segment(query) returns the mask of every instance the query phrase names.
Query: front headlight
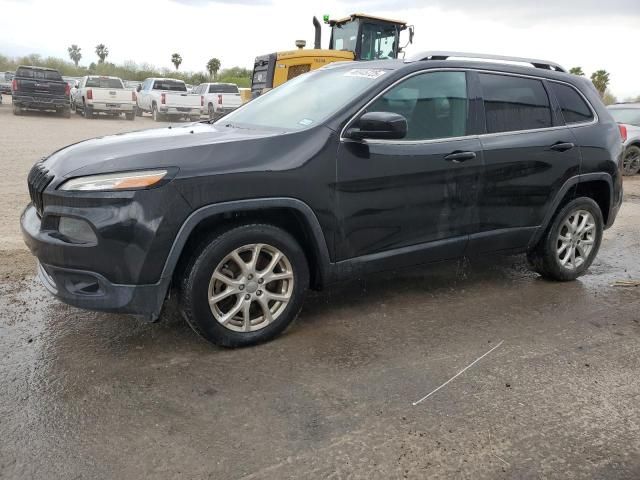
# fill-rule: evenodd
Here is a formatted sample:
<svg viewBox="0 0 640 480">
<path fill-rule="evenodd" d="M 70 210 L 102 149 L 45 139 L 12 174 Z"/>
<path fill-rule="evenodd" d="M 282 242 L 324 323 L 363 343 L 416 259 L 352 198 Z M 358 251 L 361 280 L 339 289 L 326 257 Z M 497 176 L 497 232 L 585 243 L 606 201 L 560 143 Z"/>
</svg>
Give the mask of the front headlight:
<svg viewBox="0 0 640 480">
<path fill-rule="evenodd" d="M 148 188 L 160 182 L 167 174 L 168 170 L 149 170 L 145 171 L 139 171 L 121 172 L 106 174 L 86 176 L 71 179 L 62 184 L 59 189 L 65 191 L 97 191 L 120 190 L 127 190 Z"/>
</svg>

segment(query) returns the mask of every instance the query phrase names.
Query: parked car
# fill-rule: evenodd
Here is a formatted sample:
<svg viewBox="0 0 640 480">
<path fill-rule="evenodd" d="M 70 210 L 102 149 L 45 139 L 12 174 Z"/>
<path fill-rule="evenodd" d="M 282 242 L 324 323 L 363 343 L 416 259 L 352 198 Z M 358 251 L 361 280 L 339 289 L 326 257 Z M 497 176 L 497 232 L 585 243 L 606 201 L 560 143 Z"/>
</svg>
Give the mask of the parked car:
<svg viewBox="0 0 640 480">
<path fill-rule="evenodd" d="M 11 95 L 11 89 L 12 81 L 14 77 L 14 73 L 10 72 L 0 72 L 0 95 L 4 94 Z"/>
<path fill-rule="evenodd" d="M 180 80 L 167 78 L 148 78 L 137 89 L 137 115 L 142 116 L 143 112 L 149 112 L 152 114 L 154 121 L 164 121 L 167 117 L 172 118 L 184 117 L 195 121 L 200 119 L 200 96 L 188 93 L 187 88 L 184 82 Z"/>
<path fill-rule="evenodd" d="M 27 109 L 42 110 L 54 110 L 66 118 L 70 118 L 70 87 L 62 78 L 57 70 L 48 68 L 32 66 L 18 66 L 12 82 L 12 102 L 14 115 L 21 115 L 23 110 Z"/>
<path fill-rule="evenodd" d="M 71 109 L 83 114 L 85 118 L 91 119 L 96 114 L 100 113 L 117 116 L 124 114 L 127 120 L 135 121 L 136 97 L 136 92 L 126 89 L 121 79 L 117 77 L 107 76 L 85 76 L 79 82 L 76 88 L 72 89 L 71 102 Z"/>
<path fill-rule="evenodd" d="M 632 103 L 616 104 L 608 107 L 610 113 L 613 117 L 623 128 L 623 134 L 626 138 L 624 144 L 625 150 L 623 164 L 623 171 L 624 175 L 636 175 L 640 170 L 640 102 Z"/>
<path fill-rule="evenodd" d="M 242 99 L 238 88 L 236 84 L 228 83 L 202 83 L 193 92 L 201 96 L 201 114 L 208 115 L 210 119 L 216 120 L 229 113 L 242 105 Z"/>
<path fill-rule="evenodd" d="M 334 64 L 300 76 L 242 106 L 219 121 L 108 136 L 71 145 L 36 163 L 27 178 L 32 201 L 20 218 L 25 241 L 39 261 L 39 277 L 49 291 L 67 303 L 85 308 L 158 317 L 170 286 L 176 286 L 180 307 L 192 328 L 208 340 L 230 348 L 269 340 L 283 331 L 299 313 L 307 287 L 321 288 L 331 282 L 414 265 L 493 252 L 526 253 L 533 269 L 548 280 L 570 281 L 584 274 L 596 256 L 604 230 L 613 224 L 622 201 L 621 159 L 623 150 L 620 130 L 588 80 L 567 73 L 551 62 L 521 59 L 539 68 L 486 61 L 456 60 L 441 51 L 436 56 L 426 53 L 410 61 L 391 60 Z"/>
</svg>

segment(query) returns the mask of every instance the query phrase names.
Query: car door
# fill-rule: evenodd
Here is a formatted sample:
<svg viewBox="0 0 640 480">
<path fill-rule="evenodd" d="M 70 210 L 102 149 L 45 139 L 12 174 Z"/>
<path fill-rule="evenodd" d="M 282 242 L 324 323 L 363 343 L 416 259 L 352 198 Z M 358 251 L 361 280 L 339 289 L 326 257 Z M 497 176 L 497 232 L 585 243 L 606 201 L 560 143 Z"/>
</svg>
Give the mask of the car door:
<svg viewBox="0 0 640 480">
<path fill-rule="evenodd" d="M 479 138 L 474 134 L 475 102 L 470 102 L 469 87 L 465 71 L 424 71 L 409 76 L 381 94 L 347 125 L 357 124 L 357 118 L 366 112 L 383 111 L 402 114 L 408 121 L 407 137 L 401 140 L 341 140 L 337 157 L 337 179 L 336 196 L 338 232 L 336 240 L 336 251 L 339 260 L 372 255 L 385 262 L 393 257 L 390 267 L 461 256 L 464 252 L 470 230 L 476 222 L 476 203 L 482 169 L 482 155 Z"/>
<path fill-rule="evenodd" d="M 552 103 L 544 80 L 525 76 L 483 72 L 478 74 L 477 78 L 483 99 L 482 105 L 486 131 L 481 137 L 485 166 L 483 188 L 480 194 L 478 209 L 480 230 L 470 238 L 469 253 L 525 248 L 537 229 L 543 222 L 545 214 L 557 191 L 567 179 L 579 173 L 581 156 L 573 133 L 565 126 Z"/>
</svg>

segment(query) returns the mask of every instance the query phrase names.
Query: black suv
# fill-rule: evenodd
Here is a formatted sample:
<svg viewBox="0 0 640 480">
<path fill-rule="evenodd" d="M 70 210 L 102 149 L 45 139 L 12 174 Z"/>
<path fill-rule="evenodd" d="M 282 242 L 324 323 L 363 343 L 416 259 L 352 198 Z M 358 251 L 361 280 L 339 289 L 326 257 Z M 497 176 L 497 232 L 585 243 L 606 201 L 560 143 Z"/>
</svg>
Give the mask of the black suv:
<svg viewBox="0 0 640 480">
<path fill-rule="evenodd" d="M 53 110 L 66 118 L 70 118 L 70 87 L 57 70 L 48 68 L 32 66 L 19 66 L 12 81 L 12 102 L 14 115 L 21 115 L 24 109 L 45 110 Z"/>
<path fill-rule="evenodd" d="M 331 282 L 371 272 L 498 251 L 527 254 L 533 268 L 546 278 L 563 281 L 575 279 L 586 271 L 598 251 L 604 229 L 612 225 L 622 200 L 621 169 L 622 145 L 620 131 L 588 80 L 565 73 L 554 63 L 526 59 L 532 66 L 516 66 L 497 61 L 455 60 L 441 53 L 424 55 L 415 60 L 337 63 L 295 78 L 212 124 L 206 122 L 103 137 L 72 145 L 35 164 L 27 180 L 32 201 L 20 218 L 26 243 L 39 261 L 39 276 L 46 287 L 61 300 L 80 307 L 158 317 L 170 286 L 177 287 L 180 306 L 192 328 L 211 342 L 226 346 L 241 346 L 267 340 L 282 332 L 299 313 L 307 287 L 319 288 Z"/>
</svg>

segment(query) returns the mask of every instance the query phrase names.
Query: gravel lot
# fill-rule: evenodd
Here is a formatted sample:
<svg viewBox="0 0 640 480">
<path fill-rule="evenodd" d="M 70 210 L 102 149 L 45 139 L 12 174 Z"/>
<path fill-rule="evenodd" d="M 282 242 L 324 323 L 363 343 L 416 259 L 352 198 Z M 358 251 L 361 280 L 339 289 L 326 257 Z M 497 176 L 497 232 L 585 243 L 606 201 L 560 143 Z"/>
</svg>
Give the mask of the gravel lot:
<svg viewBox="0 0 640 480">
<path fill-rule="evenodd" d="M 230 351 L 209 346 L 192 333 L 171 305 L 157 325 L 122 316 L 82 311 L 56 302 L 34 281 L 34 259 L 27 253 L 19 234 L 19 215 L 28 201 L 26 174 L 38 157 L 84 138 L 155 126 L 148 116 L 135 122 L 107 119 L 59 118 L 38 113 L 14 118 L 6 98 L 0 109 L 0 163 L 4 170 L 0 182 L 0 279 L 0 479 L 122 479 L 473 478 L 640 479 L 640 288 L 611 287 L 613 281 L 640 277 L 640 176 L 626 182 L 626 199 L 615 226 L 607 232 L 598 258 L 587 276 L 568 284 L 545 282 L 529 272 L 521 257 L 502 257 L 434 266 L 364 279 L 310 295 L 299 321 L 276 341 L 254 348 Z M 503 340 L 503 344 L 423 403 L 411 405 Z"/>
</svg>

